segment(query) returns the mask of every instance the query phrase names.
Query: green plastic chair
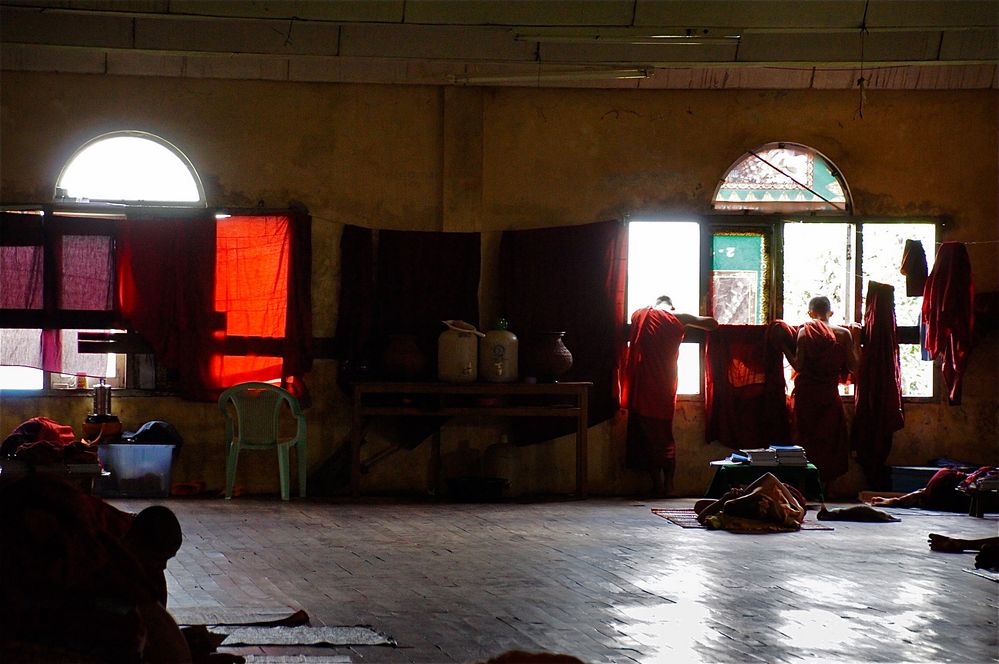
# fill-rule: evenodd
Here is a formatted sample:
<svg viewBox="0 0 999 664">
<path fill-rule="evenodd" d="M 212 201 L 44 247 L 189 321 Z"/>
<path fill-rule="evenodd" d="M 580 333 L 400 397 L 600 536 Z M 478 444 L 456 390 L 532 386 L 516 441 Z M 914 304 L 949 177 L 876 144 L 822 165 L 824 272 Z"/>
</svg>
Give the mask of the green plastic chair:
<svg viewBox="0 0 999 664">
<path fill-rule="evenodd" d="M 295 447 L 298 466 L 299 497 L 305 498 L 306 494 L 307 461 L 306 419 L 296 398 L 283 388 L 264 382 L 245 382 L 227 389 L 219 396 L 219 407 L 226 419 L 226 430 L 227 450 L 225 499 L 231 499 L 235 482 L 238 457 L 241 450 L 277 450 L 282 500 L 287 502 L 290 497 L 290 482 L 289 449 Z M 279 426 L 284 403 L 289 406 L 291 414 L 296 419 L 297 429 L 293 438 L 279 439 Z"/>
</svg>

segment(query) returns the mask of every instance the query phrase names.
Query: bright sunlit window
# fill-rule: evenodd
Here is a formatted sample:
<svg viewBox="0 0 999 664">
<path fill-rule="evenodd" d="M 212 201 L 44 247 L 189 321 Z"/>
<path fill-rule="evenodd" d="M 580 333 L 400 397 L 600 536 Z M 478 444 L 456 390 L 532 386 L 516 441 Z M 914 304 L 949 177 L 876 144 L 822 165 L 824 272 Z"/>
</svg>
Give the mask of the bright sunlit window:
<svg viewBox="0 0 999 664">
<path fill-rule="evenodd" d="M 86 144 L 71 158 L 57 181 L 57 200 L 106 201 L 141 203 L 179 203 L 192 204 L 203 203 L 205 199 L 200 181 L 192 165 L 177 148 L 160 138 L 141 132 L 118 132 L 97 137 Z"/>
<path fill-rule="evenodd" d="M 627 319 L 638 309 L 655 304 L 657 296 L 670 295 L 677 312 L 699 314 L 700 235 L 698 222 L 685 222 L 631 221 L 629 227 L 628 286 Z M 698 343 L 683 343 L 680 347 L 678 362 L 678 394 L 700 394 L 701 365 Z"/>
<path fill-rule="evenodd" d="M 720 184 L 714 199 L 714 208 L 720 210 L 749 210 L 759 212 L 785 212 L 818 211 L 847 212 L 850 207 L 845 184 L 836 168 L 829 160 L 812 148 L 794 143 L 771 143 L 748 151 L 733 164 Z"/>
<path fill-rule="evenodd" d="M 201 182 L 192 164 L 182 152 L 167 141 L 149 133 L 138 131 L 119 131 L 95 137 L 77 150 L 64 167 L 56 181 L 55 203 L 122 203 L 130 205 L 205 207 L 206 201 Z M 79 388 L 92 386 L 98 378 L 106 378 L 110 384 L 123 387 L 124 357 L 113 354 L 77 353 L 77 330 L 59 330 L 61 345 L 59 360 L 60 371 L 50 372 L 49 388 Z M 45 372 L 20 363 L 42 366 L 35 356 L 41 354 L 42 330 L 8 329 L 0 331 L 0 360 L 19 364 L 0 367 L 0 389 L 38 390 L 45 388 Z M 95 287 L 93 274 L 75 275 L 71 268 L 59 267 L 61 307 L 75 309 L 74 289 L 91 289 Z M 104 235 L 73 237 L 78 245 L 92 245 L 95 254 L 111 252 L 110 239 Z M 12 256 L 22 258 L 15 246 L 4 255 L 7 261 Z M 96 286 L 103 289 L 114 286 L 105 282 Z"/>
<path fill-rule="evenodd" d="M 928 271 L 932 270 L 935 253 L 935 223 L 864 223 L 862 227 L 863 241 L 862 259 L 863 271 L 862 297 L 866 297 L 868 284 L 871 280 L 894 286 L 896 322 L 897 326 L 915 326 L 920 323 L 923 298 L 919 295 L 908 296 L 906 292 L 906 278 L 899 269 L 900 259 L 903 254 L 907 240 L 917 240 L 922 244 L 926 256 Z M 932 397 L 934 362 L 923 360 L 919 344 L 900 344 L 899 349 L 903 397 Z"/>
</svg>

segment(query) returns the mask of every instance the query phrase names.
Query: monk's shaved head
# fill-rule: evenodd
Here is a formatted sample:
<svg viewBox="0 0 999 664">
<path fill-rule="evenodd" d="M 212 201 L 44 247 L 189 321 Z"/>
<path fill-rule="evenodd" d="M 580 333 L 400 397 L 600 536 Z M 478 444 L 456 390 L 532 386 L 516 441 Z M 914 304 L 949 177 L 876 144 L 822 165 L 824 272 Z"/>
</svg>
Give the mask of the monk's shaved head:
<svg viewBox="0 0 999 664">
<path fill-rule="evenodd" d="M 808 306 L 809 311 L 823 316 L 829 314 L 831 310 L 831 303 L 828 297 L 824 296 L 818 296 L 811 299 Z"/>
</svg>

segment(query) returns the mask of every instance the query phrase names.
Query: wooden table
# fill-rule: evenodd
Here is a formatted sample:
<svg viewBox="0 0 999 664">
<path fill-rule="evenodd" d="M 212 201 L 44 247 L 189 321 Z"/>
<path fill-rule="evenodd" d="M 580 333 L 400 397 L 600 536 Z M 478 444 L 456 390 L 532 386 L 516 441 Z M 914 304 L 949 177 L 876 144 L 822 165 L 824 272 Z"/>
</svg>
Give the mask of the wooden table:
<svg viewBox="0 0 999 664">
<path fill-rule="evenodd" d="M 576 497 L 585 498 L 587 494 L 587 443 L 589 382 L 517 383 L 359 382 L 354 385 L 351 433 L 351 494 L 358 497 L 360 490 L 361 461 L 360 452 L 365 418 L 383 416 L 445 417 L 467 415 L 519 417 L 559 417 L 574 418 L 576 422 Z M 436 491 L 439 482 L 440 462 L 440 437 L 435 435 L 432 453 L 432 485 Z"/>
</svg>

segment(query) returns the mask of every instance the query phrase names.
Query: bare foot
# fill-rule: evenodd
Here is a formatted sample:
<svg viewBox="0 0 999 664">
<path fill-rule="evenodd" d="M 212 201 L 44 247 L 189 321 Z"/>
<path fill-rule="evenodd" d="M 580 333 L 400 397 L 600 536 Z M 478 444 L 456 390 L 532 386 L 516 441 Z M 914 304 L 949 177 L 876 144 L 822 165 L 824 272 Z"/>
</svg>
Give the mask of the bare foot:
<svg viewBox="0 0 999 664">
<path fill-rule="evenodd" d="M 898 502 L 896 498 L 892 497 L 888 497 L 874 496 L 867 502 L 873 506 L 878 506 L 887 507 L 894 506 Z"/>
<path fill-rule="evenodd" d="M 963 552 L 966 548 L 966 541 L 938 534 L 930 533 L 928 537 L 928 542 L 929 546 L 932 550 L 941 552 L 958 553 Z"/>
</svg>

